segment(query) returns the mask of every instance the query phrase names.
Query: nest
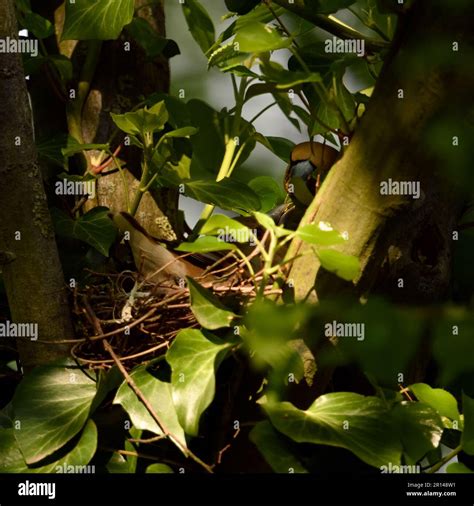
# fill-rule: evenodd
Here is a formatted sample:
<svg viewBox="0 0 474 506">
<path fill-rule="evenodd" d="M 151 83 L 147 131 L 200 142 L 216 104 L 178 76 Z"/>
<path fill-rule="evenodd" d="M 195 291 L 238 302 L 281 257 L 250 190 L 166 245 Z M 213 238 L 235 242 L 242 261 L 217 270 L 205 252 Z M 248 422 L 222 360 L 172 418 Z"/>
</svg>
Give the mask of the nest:
<svg viewBox="0 0 474 506">
<path fill-rule="evenodd" d="M 115 361 L 104 348 L 103 341 L 106 339 L 120 361 L 129 369 L 137 365 L 164 355 L 178 333 L 183 329 L 201 328 L 191 309 L 188 288 L 184 283 L 180 286 L 163 286 L 147 283 L 139 273 L 128 270 L 119 273 L 102 273 L 90 271 L 87 286 L 75 288 L 72 293 L 74 309 L 76 316 L 76 335 L 82 338 L 75 341 L 71 353 L 78 362 L 89 368 L 107 369 L 113 366 Z M 222 269 L 217 262 L 207 270 L 203 280 L 197 279 L 210 289 L 225 305 L 231 302 L 233 310 L 238 312 L 257 295 L 256 284 L 263 279 L 259 275 L 249 278 L 240 262 L 234 259 Z M 264 293 L 279 293 L 269 285 Z M 207 276 L 212 276 L 213 283 L 204 283 Z"/>
</svg>

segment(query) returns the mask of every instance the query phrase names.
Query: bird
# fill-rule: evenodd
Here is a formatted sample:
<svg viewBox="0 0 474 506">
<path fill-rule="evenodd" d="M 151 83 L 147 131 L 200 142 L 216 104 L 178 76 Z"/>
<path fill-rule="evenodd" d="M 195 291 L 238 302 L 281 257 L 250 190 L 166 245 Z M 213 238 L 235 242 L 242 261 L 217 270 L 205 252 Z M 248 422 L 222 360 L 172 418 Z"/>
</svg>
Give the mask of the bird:
<svg viewBox="0 0 474 506">
<path fill-rule="evenodd" d="M 176 253 L 167 249 L 166 247 L 159 243 L 157 239 L 152 236 L 129 214 L 125 212 L 111 212 L 107 214 L 120 231 L 127 234 L 133 257 L 137 270 L 147 282 L 157 285 L 174 286 L 180 286 L 187 276 L 194 278 L 200 278 L 204 276 L 207 280 L 209 276 L 205 275 L 205 269 L 200 267 L 181 257 Z"/>
<path fill-rule="evenodd" d="M 301 143 L 294 146 L 290 156 L 290 161 L 285 172 L 284 183 L 285 190 L 293 203 L 297 205 L 302 205 L 306 207 L 310 204 L 325 177 L 340 155 L 340 152 L 326 144 L 311 141 Z"/>
</svg>

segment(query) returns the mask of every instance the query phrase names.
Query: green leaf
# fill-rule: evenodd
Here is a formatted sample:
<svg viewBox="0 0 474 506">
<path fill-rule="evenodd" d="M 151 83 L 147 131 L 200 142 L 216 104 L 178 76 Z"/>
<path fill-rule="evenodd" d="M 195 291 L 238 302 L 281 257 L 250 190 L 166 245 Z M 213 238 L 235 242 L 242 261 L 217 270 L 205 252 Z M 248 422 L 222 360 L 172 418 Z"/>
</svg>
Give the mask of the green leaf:
<svg viewBox="0 0 474 506">
<path fill-rule="evenodd" d="M 215 377 L 217 369 L 234 344 L 224 342 L 211 334 L 192 329 L 186 329 L 180 331 L 166 354 L 166 358 L 172 369 L 172 378 L 173 400 L 180 423 L 188 435 L 197 436 L 199 431 L 199 420 L 202 414 L 212 401 L 215 393 Z"/>
<path fill-rule="evenodd" d="M 215 31 L 213 23 L 209 15 L 201 3 L 196 0 L 185 0 L 185 2 L 182 6 L 185 18 L 192 36 L 204 53 L 206 53 L 215 41 Z"/>
<path fill-rule="evenodd" d="M 184 432 L 178 420 L 177 413 L 173 404 L 172 395 L 172 385 L 156 378 L 146 370 L 146 366 L 139 366 L 132 371 L 131 377 L 150 404 L 171 435 L 173 440 L 179 442 L 182 446 L 186 447 L 186 442 Z M 125 380 L 117 392 L 113 403 L 122 405 L 129 415 L 134 427 L 141 430 L 147 430 L 158 435 L 163 435 L 163 432 L 146 408 L 133 391 Z"/>
<path fill-rule="evenodd" d="M 109 150 L 109 144 L 81 144 L 73 142 L 61 150 L 64 157 L 70 157 L 74 155 L 83 151 L 92 150 Z"/>
<path fill-rule="evenodd" d="M 51 36 L 54 34 L 54 25 L 47 19 L 31 11 L 26 13 L 22 19 L 23 26 L 37 38 L 41 40 Z"/>
<path fill-rule="evenodd" d="M 246 14 L 256 7 L 260 2 L 260 0 L 225 0 L 225 3 L 228 10 L 232 12 L 236 12 L 237 14 L 242 15 Z"/>
<path fill-rule="evenodd" d="M 260 53 L 290 47 L 292 42 L 290 38 L 283 37 L 276 29 L 259 22 L 252 22 L 247 24 L 246 24 L 236 32 L 234 42 L 239 44 L 238 50 L 250 53 Z"/>
<path fill-rule="evenodd" d="M 282 160 L 288 163 L 290 162 L 291 152 L 295 145 L 294 143 L 285 138 L 275 137 L 266 137 L 267 142 L 268 140 L 269 145 L 265 144 L 264 145 L 269 148 L 272 152 Z"/>
<path fill-rule="evenodd" d="M 250 242 L 252 239 L 252 234 L 250 229 L 245 225 L 235 220 L 224 215 L 216 214 L 210 217 L 204 224 L 201 229 L 200 233 L 204 235 L 217 235 L 222 240 L 230 242 L 241 242 L 239 243 Z"/>
<path fill-rule="evenodd" d="M 275 223 L 272 217 L 266 214 L 259 212 L 255 212 L 253 213 L 255 217 L 255 218 L 260 225 L 267 230 L 274 230 L 276 227 Z"/>
<path fill-rule="evenodd" d="M 210 236 L 206 236 L 204 237 L 200 237 L 193 242 L 183 242 L 176 248 L 176 252 L 177 251 L 200 253 L 229 250 L 236 250 L 237 248 L 236 244 L 231 244 L 227 243 L 216 237 Z"/>
<path fill-rule="evenodd" d="M 15 438 L 15 434 L 16 430 L 12 429 L 0 431 L 0 453 L 3 457 L 0 460 L 0 472 L 9 473 L 65 473 L 70 472 L 71 466 L 86 466 L 92 460 L 97 448 L 97 429 L 93 420 L 88 420 L 84 428 L 76 445 L 68 453 L 57 460 L 47 465 L 33 468 L 28 467 L 25 461 Z"/>
<path fill-rule="evenodd" d="M 321 444 L 345 448 L 352 452 L 367 464 L 377 467 L 390 463 L 400 465 L 401 451 L 401 445 L 398 437 L 389 419 L 386 405 L 381 399 L 374 397 L 365 397 L 359 394 L 344 392 L 337 392 L 321 396 L 306 410 L 300 410 L 288 402 L 266 404 L 262 405 L 268 414 L 273 425 L 281 432 L 297 442 Z"/>
<path fill-rule="evenodd" d="M 233 70 L 237 68 L 242 72 L 241 68 L 243 64 L 250 56 L 250 54 L 242 52 L 236 50 L 233 43 L 230 43 L 223 46 L 220 46 L 211 53 L 208 59 L 208 67 L 217 67 L 224 72 Z M 258 77 L 258 75 L 250 70 L 244 67 L 245 68 L 244 72 L 251 77 Z"/>
<path fill-rule="evenodd" d="M 273 209 L 284 201 L 285 195 L 280 185 L 276 182 L 274 178 L 269 176 L 260 176 L 251 180 L 247 185 L 259 196 L 261 204 L 261 212 L 265 213 Z"/>
<path fill-rule="evenodd" d="M 275 473 L 305 473 L 309 472 L 303 466 L 292 452 L 289 445 L 277 431 L 273 427 L 270 422 L 266 421 L 256 423 L 249 435 L 250 440 L 254 443 L 267 462 L 272 468 Z"/>
<path fill-rule="evenodd" d="M 323 222 L 319 222 L 318 224 L 310 224 L 302 226 L 296 231 L 296 235 L 301 239 L 306 242 L 314 245 L 325 246 L 341 244 L 347 242 L 347 238 L 342 234 L 335 230 L 327 223 Z"/>
<path fill-rule="evenodd" d="M 83 427 L 89 415 L 89 411 L 96 392 L 96 383 L 75 366 L 54 365 L 36 368 L 23 378 L 16 391 L 13 400 L 14 420 L 21 422 L 21 430 L 15 430 L 15 435 L 24 458 L 28 464 L 39 462 L 63 446 L 77 434 Z"/>
<path fill-rule="evenodd" d="M 66 6 L 64 27 L 62 35 L 62 40 L 106 40 L 118 38 L 124 26 L 128 24 L 132 21 L 134 12 L 134 0 L 75 0 L 74 3 L 67 1 Z"/>
<path fill-rule="evenodd" d="M 48 60 L 54 67 L 57 71 L 59 75 L 62 82 L 66 83 L 72 79 L 73 75 L 73 66 L 71 60 L 63 55 L 49 55 Z"/>
<path fill-rule="evenodd" d="M 174 473 L 173 469 L 169 466 L 165 464 L 157 463 L 156 464 L 152 464 L 147 467 L 145 473 L 148 474 L 152 473 L 155 474 L 170 474 Z"/>
<path fill-rule="evenodd" d="M 153 59 L 162 54 L 169 58 L 178 54 L 180 54 L 179 48 L 175 42 L 159 35 L 148 22 L 144 18 L 135 17 L 131 23 L 126 28 L 133 38 L 141 45 L 149 59 Z"/>
<path fill-rule="evenodd" d="M 474 472 L 474 471 L 470 470 L 467 466 L 460 462 L 456 462 L 449 464 L 446 469 L 446 472 L 452 474 L 450 473 L 459 474 L 470 474 Z"/>
<path fill-rule="evenodd" d="M 185 183 L 186 195 L 199 201 L 209 204 L 215 205 L 223 209 L 250 212 L 260 209 L 260 201 L 258 195 L 246 185 L 237 181 L 227 179 L 218 182 L 211 180 L 198 180 L 190 181 Z"/>
<path fill-rule="evenodd" d="M 413 392 L 419 401 L 430 406 L 438 412 L 442 416 L 448 417 L 453 420 L 459 420 L 460 416 L 457 405 L 457 401 L 453 395 L 447 391 L 439 388 L 433 388 L 427 384 L 423 383 L 412 384 L 409 388 L 413 391 Z"/>
<path fill-rule="evenodd" d="M 313 7 L 313 12 L 323 14 L 332 14 L 340 10 L 348 7 L 355 3 L 358 0 L 317 0 L 315 5 Z"/>
<path fill-rule="evenodd" d="M 190 294 L 190 299 L 191 309 L 199 324 L 206 329 L 213 330 L 225 327 L 229 327 L 234 319 L 237 315 L 224 306 L 217 297 L 214 296 L 212 292 L 204 288 L 191 278 L 187 276 L 187 282 Z"/>
<path fill-rule="evenodd" d="M 321 75 L 315 72 L 299 71 L 290 71 L 285 69 L 279 64 L 275 62 L 269 61 L 262 64 L 260 67 L 263 74 L 262 78 L 267 81 L 275 83 L 277 89 L 286 89 L 293 88 L 296 86 L 307 83 L 314 83 L 322 81 Z"/>
<path fill-rule="evenodd" d="M 318 249 L 316 253 L 320 261 L 323 268 L 335 274 L 339 277 L 347 281 L 351 281 L 359 275 L 360 267 L 359 259 L 357 257 L 345 254 L 335 250 L 329 249 Z"/>
<path fill-rule="evenodd" d="M 470 398 L 470 397 L 463 393 L 462 402 L 463 400 L 464 427 L 461 440 L 463 451 L 469 455 L 474 455 L 474 399 Z"/>
<path fill-rule="evenodd" d="M 165 102 L 161 101 L 148 108 L 146 107 L 136 111 L 123 114 L 117 114 L 111 113 L 112 119 L 119 129 L 131 135 L 141 136 L 143 138 L 147 134 L 151 134 L 162 130 L 168 120 L 168 113 L 166 107 Z"/>
<path fill-rule="evenodd" d="M 440 442 L 443 429 L 443 424 L 441 419 L 437 412 L 428 405 L 418 402 L 403 402 L 394 406 L 391 412 L 391 417 L 399 431 L 401 441 L 404 449 L 404 453 L 411 463 L 415 463 L 421 459 L 430 451 L 438 447 Z"/>
<path fill-rule="evenodd" d="M 109 209 L 104 207 L 95 207 L 81 217 L 76 220 L 71 219 L 66 213 L 55 208 L 51 209 L 51 213 L 56 232 L 60 236 L 76 239 L 84 242 L 88 244 L 105 256 L 108 256 L 109 250 L 116 237 L 116 229 L 112 222 L 108 217 L 108 213 Z"/>
<path fill-rule="evenodd" d="M 112 456 L 107 463 L 106 468 L 109 473 L 114 474 L 126 474 L 131 473 L 130 465 L 126 458 L 122 455 L 116 452 L 114 452 Z"/>
<path fill-rule="evenodd" d="M 188 126 L 189 127 L 184 127 L 174 130 L 171 131 L 164 134 L 165 137 L 176 138 L 184 138 L 189 137 L 196 134 L 198 131 L 198 129 L 194 127 Z"/>
</svg>

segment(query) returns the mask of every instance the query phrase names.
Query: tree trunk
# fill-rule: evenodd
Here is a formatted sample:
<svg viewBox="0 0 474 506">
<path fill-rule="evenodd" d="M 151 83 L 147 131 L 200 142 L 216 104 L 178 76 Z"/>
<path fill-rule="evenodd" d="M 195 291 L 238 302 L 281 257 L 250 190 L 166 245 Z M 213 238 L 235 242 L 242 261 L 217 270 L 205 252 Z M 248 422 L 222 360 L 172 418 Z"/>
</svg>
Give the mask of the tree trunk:
<svg viewBox="0 0 474 506">
<path fill-rule="evenodd" d="M 3 272 L 12 321 L 37 324 L 39 340 L 46 341 L 74 338 L 69 312 L 63 276 L 37 159 L 36 149 L 33 136 L 32 119 L 20 54 L 0 53 L 0 247 L 4 263 Z M 25 339 L 18 339 L 18 348 L 22 365 L 27 368 L 54 360 L 67 354 L 68 347 L 39 343 Z M 13 0 L 0 0 L 0 38 L 17 38 L 18 34 Z"/>
<path fill-rule="evenodd" d="M 295 287 L 297 299 L 308 297 L 313 301 L 332 294 L 347 292 L 360 296 L 374 290 L 381 290 L 394 301 L 425 303 L 439 300 L 446 296 L 450 281 L 453 235 L 465 198 L 458 184 L 448 177 L 453 161 L 470 152 L 468 135 L 462 125 L 467 111 L 472 111 L 474 75 L 469 61 L 474 50 L 471 21 L 474 8 L 464 1 L 450 2 L 419 0 L 401 17 L 396 36 L 367 110 L 344 156 L 331 170 L 320 191 L 304 216 L 302 223 L 326 221 L 339 231 L 349 231 L 349 241 L 339 250 L 359 257 L 361 261 L 361 274 L 353 283 L 346 283 L 322 268 L 313 254 L 294 261 L 289 276 Z M 420 182 L 421 194 L 419 200 L 408 196 L 381 194 L 380 183 L 388 180 Z M 446 145 L 442 156 L 432 136 L 433 127 L 443 125 L 442 142 Z M 310 251 L 310 247 L 300 241 L 294 240 L 287 257 Z M 468 156 L 464 167 L 458 167 L 460 175 L 467 168 Z M 459 51 L 453 50 L 455 40 L 459 43 Z M 460 138 L 458 147 L 452 141 L 456 136 Z"/>
</svg>

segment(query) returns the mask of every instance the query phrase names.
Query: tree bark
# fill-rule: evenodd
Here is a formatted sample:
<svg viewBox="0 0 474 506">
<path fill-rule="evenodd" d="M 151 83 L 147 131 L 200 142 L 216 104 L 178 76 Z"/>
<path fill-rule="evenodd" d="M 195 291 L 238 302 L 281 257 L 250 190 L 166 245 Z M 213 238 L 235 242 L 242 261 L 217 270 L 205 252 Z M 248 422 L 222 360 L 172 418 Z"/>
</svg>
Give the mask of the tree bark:
<svg viewBox="0 0 474 506">
<path fill-rule="evenodd" d="M 12 321 L 37 324 L 39 340 L 48 341 L 72 338 L 73 334 L 63 277 L 50 216 L 48 209 L 33 136 L 32 118 L 20 54 L 0 53 L 0 248 L 4 258 L 3 273 Z M 28 368 L 65 356 L 68 350 L 66 346 L 50 345 L 29 340 L 18 339 L 17 345 L 23 367 Z M 0 38 L 18 38 L 18 33 L 13 0 L 0 0 Z"/>
</svg>

